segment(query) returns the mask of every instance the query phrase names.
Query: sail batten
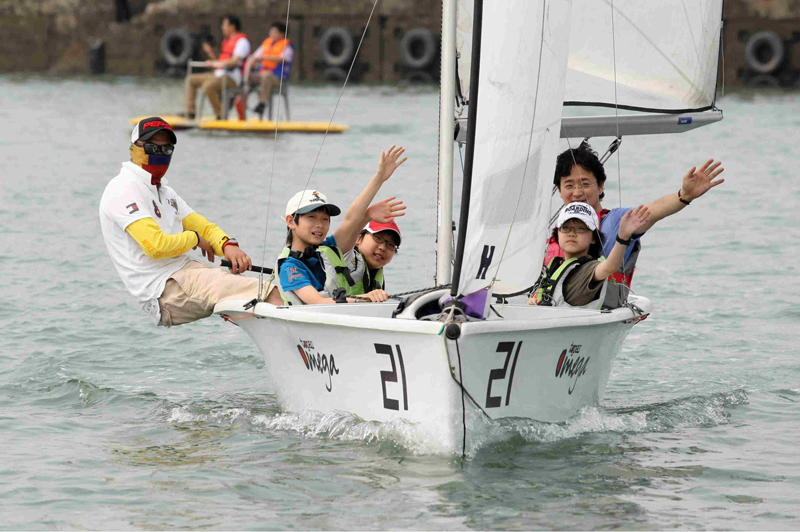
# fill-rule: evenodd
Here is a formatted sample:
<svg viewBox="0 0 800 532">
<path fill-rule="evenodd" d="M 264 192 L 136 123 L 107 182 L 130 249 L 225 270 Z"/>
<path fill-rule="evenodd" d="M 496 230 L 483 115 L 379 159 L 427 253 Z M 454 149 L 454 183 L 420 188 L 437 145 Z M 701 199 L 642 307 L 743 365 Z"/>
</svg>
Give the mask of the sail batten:
<svg viewBox="0 0 800 532">
<path fill-rule="evenodd" d="M 610 106 L 655 112 L 689 112 L 712 108 L 715 100 L 721 23 L 722 0 L 688 3 L 682 0 L 664 0 L 660 2 L 643 2 L 635 0 L 576 0 L 573 6 L 574 25 L 571 41 L 565 105 Z"/>
<path fill-rule="evenodd" d="M 572 27 L 564 104 L 568 106 L 609 107 L 652 113 L 681 113 L 706 111 L 714 108 L 720 52 L 722 0 L 687 2 L 683 0 L 662 0 L 658 2 L 643 2 L 639 0 L 573 0 L 572 5 Z M 461 89 L 465 94 L 469 87 L 471 8 L 469 0 L 459 0 L 457 29 L 458 67 Z"/>
</svg>

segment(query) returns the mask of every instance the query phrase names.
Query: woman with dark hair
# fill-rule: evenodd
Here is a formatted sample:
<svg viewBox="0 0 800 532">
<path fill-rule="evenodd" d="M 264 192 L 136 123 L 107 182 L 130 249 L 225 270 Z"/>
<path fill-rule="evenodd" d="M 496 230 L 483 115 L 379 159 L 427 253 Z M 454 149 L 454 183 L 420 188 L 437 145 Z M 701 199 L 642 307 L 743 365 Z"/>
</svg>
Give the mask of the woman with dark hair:
<svg viewBox="0 0 800 532">
<path fill-rule="evenodd" d="M 603 259 L 603 239 L 599 229 L 599 220 L 596 212 L 590 205 L 580 202 L 574 202 L 564 207 L 559 214 L 553 236 L 564 252 L 564 257 L 556 257 L 551 260 L 540 281 L 538 291 L 529 299 L 529 304 L 552 306 L 568 306 L 590 308 L 601 308 L 605 300 L 605 295 L 609 281 L 608 277 L 619 268 L 632 235 L 647 222 L 650 214 L 649 207 L 641 206 L 629 211 L 622 217 L 614 246 L 607 259 Z"/>
</svg>

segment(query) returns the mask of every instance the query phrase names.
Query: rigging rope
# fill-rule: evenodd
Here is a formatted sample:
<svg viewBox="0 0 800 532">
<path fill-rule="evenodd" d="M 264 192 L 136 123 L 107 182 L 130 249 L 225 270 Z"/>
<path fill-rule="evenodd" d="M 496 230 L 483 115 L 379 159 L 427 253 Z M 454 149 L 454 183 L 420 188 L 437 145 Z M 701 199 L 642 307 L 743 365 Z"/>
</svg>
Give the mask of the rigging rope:
<svg viewBox="0 0 800 532">
<path fill-rule="evenodd" d="M 266 219 L 263 243 L 261 264 L 264 264 L 266 253 L 268 233 L 270 217 L 271 192 L 274 174 L 277 147 L 278 129 L 278 124 L 280 120 L 282 88 L 283 88 L 283 74 L 285 71 L 285 53 L 282 53 L 281 66 L 281 74 L 279 82 L 278 107 L 276 117 L 274 138 L 272 154 L 272 160 L 268 190 L 266 213 Z M 289 27 L 289 17 L 291 9 L 291 0 L 288 0 L 285 26 L 286 32 L 283 38 L 288 41 Z M 261 300 L 262 295 L 264 271 L 263 268 L 259 274 L 259 286 L 257 299 Z"/>
<path fill-rule="evenodd" d="M 541 78 L 542 58 L 544 46 L 545 27 L 547 8 L 546 2 L 542 3 L 542 26 L 540 34 L 539 53 L 537 71 L 537 80 L 534 95 L 533 115 L 530 123 L 529 142 L 520 188 L 511 223 L 509 227 L 501 254 L 493 277 L 489 286 L 490 291 L 492 289 L 497 279 L 514 225 L 519 207 L 523 194 L 524 186 L 526 181 L 527 173 L 535 127 L 535 123 L 538 107 L 538 100 L 539 86 Z"/>
<path fill-rule="evenodd" d="M 372 8 L 352 60 L 329 121 L 318 151 L 313 163 L 307 179 L 302 190 L 306 190 L 314 171 L 337 110 L 356 61 L 368 28 L 379 0 L 374 0 Z M 267 203 L 267 215 L 262 260 L 263 265 L 266 251 L 266 246 L 269 223 L 269 200 Z M 263 275 L 263 271 L 259 278 L 259 288 L 258 299 L 262 301 Z M 290 0 L 287 9 L 287 33 L 288 29 L 289 9 L 292 1 Z M 270 189 L 267 197 L 271 196 L 272 175 L 270 176 Z M 274 156 L 275 150 L 273 150 L 273 173 L 274 171 Z M 276 139 L 277 137 L 277 122 L 276 124 Z M 278 272 L 274 272 L 272 279 Z M 279 113 L 280 111 L 280 98 L 279 100 Z M 303 201 L 301 197 L 299 201 Z"/>
<path fill-rule="evenodd" d="M 612 51 L 614 72 L 614 99 L 616 127 L 616 139 L 621 140 L 619 133 L 619 114 L 617 84 L 617 73 L 616 50 L 615 34 L 614 11 L 614 1 L 611 0 L 612 47 Z M 621 303 L 627 306 L 627 296 L 629 291 L 625 282 L 627 276 L 626 267 L 626 261 L 629 249 L 626 247 L 622 260 L 622 272 L 623 276 L 622 283 L 624 287 L 618 288 L 621 294 Z M 622 193 L 621 170 L 621 158 L 619 148 L 616 152 L 617 159 L 618 187 L 619 207 L 622 208 Z"/>
<path fill-rule="evenodd" d="M 353 68 L 367 31 L 376 7 L 379 0 L 375 0 L 367 22 L 364 28 L 349 68 L 341 90 L 327 127 L 307 180 L 304 189 L 307 187 L 315 169 L 317 163 L 337 110 Z"/>
<path fill-rule="evenodd" d="M 452 284 L 448 283 L 446 284 L 436 285 L 432 287 L 423 288 L 389 295 L 389 298 L 397 298 L 408 295 L 433 291 L 441 289 L 450 288 Z M 370 299 L 364 296 L 348 296 L 359 300 L 370 301 Z"/>
</svg>

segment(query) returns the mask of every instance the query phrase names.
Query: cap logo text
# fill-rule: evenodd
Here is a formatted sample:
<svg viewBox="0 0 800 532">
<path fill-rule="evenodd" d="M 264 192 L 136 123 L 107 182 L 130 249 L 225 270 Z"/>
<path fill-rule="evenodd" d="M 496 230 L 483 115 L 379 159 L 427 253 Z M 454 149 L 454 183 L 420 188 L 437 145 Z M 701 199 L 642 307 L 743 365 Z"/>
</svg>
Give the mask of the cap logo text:
<svg viewBox="0 0 800 532">
<path fill-rule="evenodd" d="M 150 122 L 145 122 L 142 126 L 142 130 L 145 130 L 149 128 L 159 127 L 163 127 L 167 129 L 172 129 L 170 125 L 168 123 L 161 121 L 152 121 Z"/>
</svg>

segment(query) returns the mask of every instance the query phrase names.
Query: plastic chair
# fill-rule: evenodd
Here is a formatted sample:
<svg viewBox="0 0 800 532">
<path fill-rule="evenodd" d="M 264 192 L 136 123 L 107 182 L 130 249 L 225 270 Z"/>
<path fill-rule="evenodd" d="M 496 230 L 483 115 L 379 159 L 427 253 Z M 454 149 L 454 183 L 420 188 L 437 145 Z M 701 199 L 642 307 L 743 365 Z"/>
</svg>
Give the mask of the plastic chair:
<svg viewBox="0 0 800 532">
<path fill-rule="evenodd" d="M 282 88 L 281 93 L 283 97 L 286 111 L 285 117 L 285 121 L 290 121 L 290 111 L 288 93 L 289 84 L 287 79 L 284 79 L 282 83 Z M 278 94 L 279 88 L 278 86 L 273 86 L 270 93 L 268 108 L 268 114 L 269 120 L 273 120 L 273 101 Z M 280 106 L 280 100 L 277 105 Z"/>
</svg>

